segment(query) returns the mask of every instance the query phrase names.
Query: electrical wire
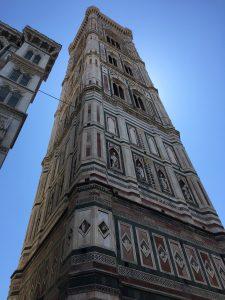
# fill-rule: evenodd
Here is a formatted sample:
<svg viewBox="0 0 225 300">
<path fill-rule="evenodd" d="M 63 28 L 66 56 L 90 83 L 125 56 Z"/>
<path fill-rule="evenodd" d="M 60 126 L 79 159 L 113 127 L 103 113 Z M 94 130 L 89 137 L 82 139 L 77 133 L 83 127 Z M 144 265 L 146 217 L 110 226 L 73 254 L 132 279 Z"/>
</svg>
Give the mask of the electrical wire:
<svg viewBox="0 0 225 300">
<path fill-rule="evenodd" d="M 77 108 L 75 106 L 66 101 L 64 101 L 46 92 L 39 89 L 38 92 L 40 92 L 56 100 L 60 102 L 65 103 L 70 106 L 74 108 Z"/>
</svg>

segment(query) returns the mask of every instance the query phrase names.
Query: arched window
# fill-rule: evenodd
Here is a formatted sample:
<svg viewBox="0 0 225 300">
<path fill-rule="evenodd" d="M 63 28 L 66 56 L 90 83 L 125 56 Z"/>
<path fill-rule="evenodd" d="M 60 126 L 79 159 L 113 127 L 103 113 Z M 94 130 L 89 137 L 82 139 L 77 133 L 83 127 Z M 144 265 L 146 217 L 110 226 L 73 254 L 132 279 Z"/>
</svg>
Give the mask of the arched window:
<svg viewBox="0 0 225 300">
<path fill-rule="evenodd" d="M 131 143 L 136 144 L 134 145 L 138 145 L 138 142 L 136 130 L 134 127 L 129 127 L 129 134 Z"/>
<path fill-rule="evenodd" d="M 119 86 L 119 95 L 121 99 L 124 99 L 124 93 L 123 89 L 119 84 L 118 88 Z"/>
<path fill-rule="evenodd" d="M 10 92 L 10 90 L 8 86 L 1 86 L 0 89 L 0 102 L 4 102 L 5 98 L 6 99 Z"/>
<path fill-rule="evenodd" d="M 35 55 L 33 59 L 33 63 L 38 64 L 40 62 L 41 58 L 42 57 L 38 54 L 36 55 Z"/>
<path fill-rule="evenodd" d="M 108 55 L 108 59 L 110 64 L 113 64 L 113 61 L 111 55 Z"/>
<path fill-rule="evenodd" d="M 24 57 L 29 60 L 32 58 L 33 54 L 34 54 L 32 50 L 28 50 L 25 55 Z"/>
<path fill-rule="evenodd" d="M 16 107 L 18 103 L 22 96 L 21 95 L 19 92 L 13 92 L 9 98 L 7 104 L 12 107 Z"/>
<path fill-rule="evenodd" d="M 114 42 L 116 43 L 116 46 L 119 50 L 120 48 L 120 46 L 118 42 Z"/>
<path fill-rule="evenodd" d="M 119 96 L 118 88 L 116 83 L 114 81 L 113 85 L 113 89 L 114 95 Z"/>
<path fill-rule="evenodd" d="M 116 123 L 114 118 L 112 117 L 107 117 L 107 121 L 108 131 L 114 134 L 116 134 Z"/>
<path fill-rule="evenodd" d="M 132 76 L 133 76 L 133 73 L 130 67 L 126 65 L 124 65 L 126 73 Z"/>
<path fill-rule="evenodd" d="M 107 42 L 114 46 L 114 47 L 118 47 L 116 48 L 120 49 L 120 44 L 112 38 L 108 36 L 106 36 Z"/>
<path fill-rule="evenodd" d="M 114 66 L 118 67 L 117 66 L 117 61 L 113 56 L 113 62 Z"/>
<path fill-rule="evenodd" d="M 142 100 L 139 96 L 138 98 L 138 101 L 141 109 L 144 111 L 145 111 L 145 108 Z"/>
<path fill-rule="evenodd" d="M 120 166 L 119 155 L 115 148 L 111 148 L 109 152 L 110 166 L 111 168 L 120 169 Z"/>
<path fill-rule="evenodd" d="M 22 74 L 20 70 L 18 69 L 13 69 L 10 75 L 9 76 L 10 79 L 14 81 L 17 81 L 18 79 Z"/>
<path fill-rule="evenodd" d="M 135 105 L 136 107 L 141 109 L 141 110 L 145 111 L 145 107 L 142 100 L 140 96 L 135 94 L 136 93 L 133 93 L 134 101 L 135 101 Z"/>
<path fill-rule="evenodd" d="M 108 55 L 108 57 L 109 63 L 117 67 L 118 65 L 117 66 L 117 62 L 116 58 L 115 58 L 110 55 Z"/>
<path fill-rule="evenodd" d="M 124 92 L 124 91 L 120 84 L 115 84 L 117 83 L 113 82 L 113 89 L 114 95 L 115 95 L 121 98 L 121 99 L 125 99 Z"/>
<path fill-rule="evenodd" d="M 21 85 L 26 86 L 27 86 L 31 78 L 29 74 L 23 74 L 19 82 Z"/>
</svg>

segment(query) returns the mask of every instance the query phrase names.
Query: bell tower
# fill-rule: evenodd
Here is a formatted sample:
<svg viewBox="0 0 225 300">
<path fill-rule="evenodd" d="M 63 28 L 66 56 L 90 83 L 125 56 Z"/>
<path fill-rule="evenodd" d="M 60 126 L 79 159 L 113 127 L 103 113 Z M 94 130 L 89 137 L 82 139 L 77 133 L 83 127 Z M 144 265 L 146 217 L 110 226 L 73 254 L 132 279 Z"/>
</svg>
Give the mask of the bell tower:
<svg viewBox="0 0 225 300">
<path fill-rule="evenodd" d="M 180 134 L 174 127 L 170 119 L 135 47 L 131 30 L 123 27 L 103 14 L 95 7 L 89 7 L 86 12 L 85 17 L 75 38 L 69 48 L 70 57 L 65 78 L 62 84 L 61 101 L 55 114 L 55 120 L 47 152 L 42 164 L 42 171 L 18 268 L 12 276 L 9 299 L 70 299 L 128 299 L 225 299 L 224 229 L 190 160 L 180 139 Z"/>
</svg>

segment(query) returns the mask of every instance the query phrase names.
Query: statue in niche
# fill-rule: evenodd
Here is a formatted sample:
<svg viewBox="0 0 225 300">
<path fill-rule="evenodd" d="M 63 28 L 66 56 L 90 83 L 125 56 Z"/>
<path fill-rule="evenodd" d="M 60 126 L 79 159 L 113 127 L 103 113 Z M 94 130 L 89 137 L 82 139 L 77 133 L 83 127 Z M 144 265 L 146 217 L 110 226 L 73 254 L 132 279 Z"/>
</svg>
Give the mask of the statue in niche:
<svg viewBox="0 0 225 300">
<path fill-rule="evenodd" d="M 139 160 L 137 160 L 136 163 L 136 169 L 137 175 L 140 180 L 145 180 L 145 175 L 143 166 Z"/>
<path fill-rule="evenodd" d="M 169 187 L 168 182 L 164 174 L 159 170 L 158 174 L 159 176 L 160 185 L 161 185 L 163 191 L 169 191 Z"/>
<path fill-rule="evenodd" d="M 110 164 L 111 168 L 115 168 L 118 169 L 120 168 L 119 157 L 118 153 L 117 152 L 113 147 L 111 150 L 110 148 Z"/>
</svg>

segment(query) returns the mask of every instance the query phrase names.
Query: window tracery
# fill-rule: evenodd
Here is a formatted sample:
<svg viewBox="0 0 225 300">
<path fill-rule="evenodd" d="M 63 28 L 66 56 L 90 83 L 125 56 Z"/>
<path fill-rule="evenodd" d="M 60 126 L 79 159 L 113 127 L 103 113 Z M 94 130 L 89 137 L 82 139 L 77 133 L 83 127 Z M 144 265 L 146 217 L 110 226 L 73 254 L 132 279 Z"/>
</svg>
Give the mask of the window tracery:
<svg viewBox="0 0 225 300">
<path fill-rule="evenodd" d="M 120 44 L 112 38 L 107 35 L 106 38 L 107 42 L 113 46 L 119 49 L 120 49 Z"/>
<path fill-rule="evenodd" d="M 123 99 L 125 99 L 124 95 L 124 91 L 122 87 L 119 83 L 113 82 L 113 91 L 114 95 L 115 95 L 120 98 Z"/>
<path fill-rule="evenodd" d="M 133 92 L 133 96 L 135 104 L 135 106 L 143 111 L 146 111 L 143 101 L 141 97 L 138 93 Z"/>
</svg>

